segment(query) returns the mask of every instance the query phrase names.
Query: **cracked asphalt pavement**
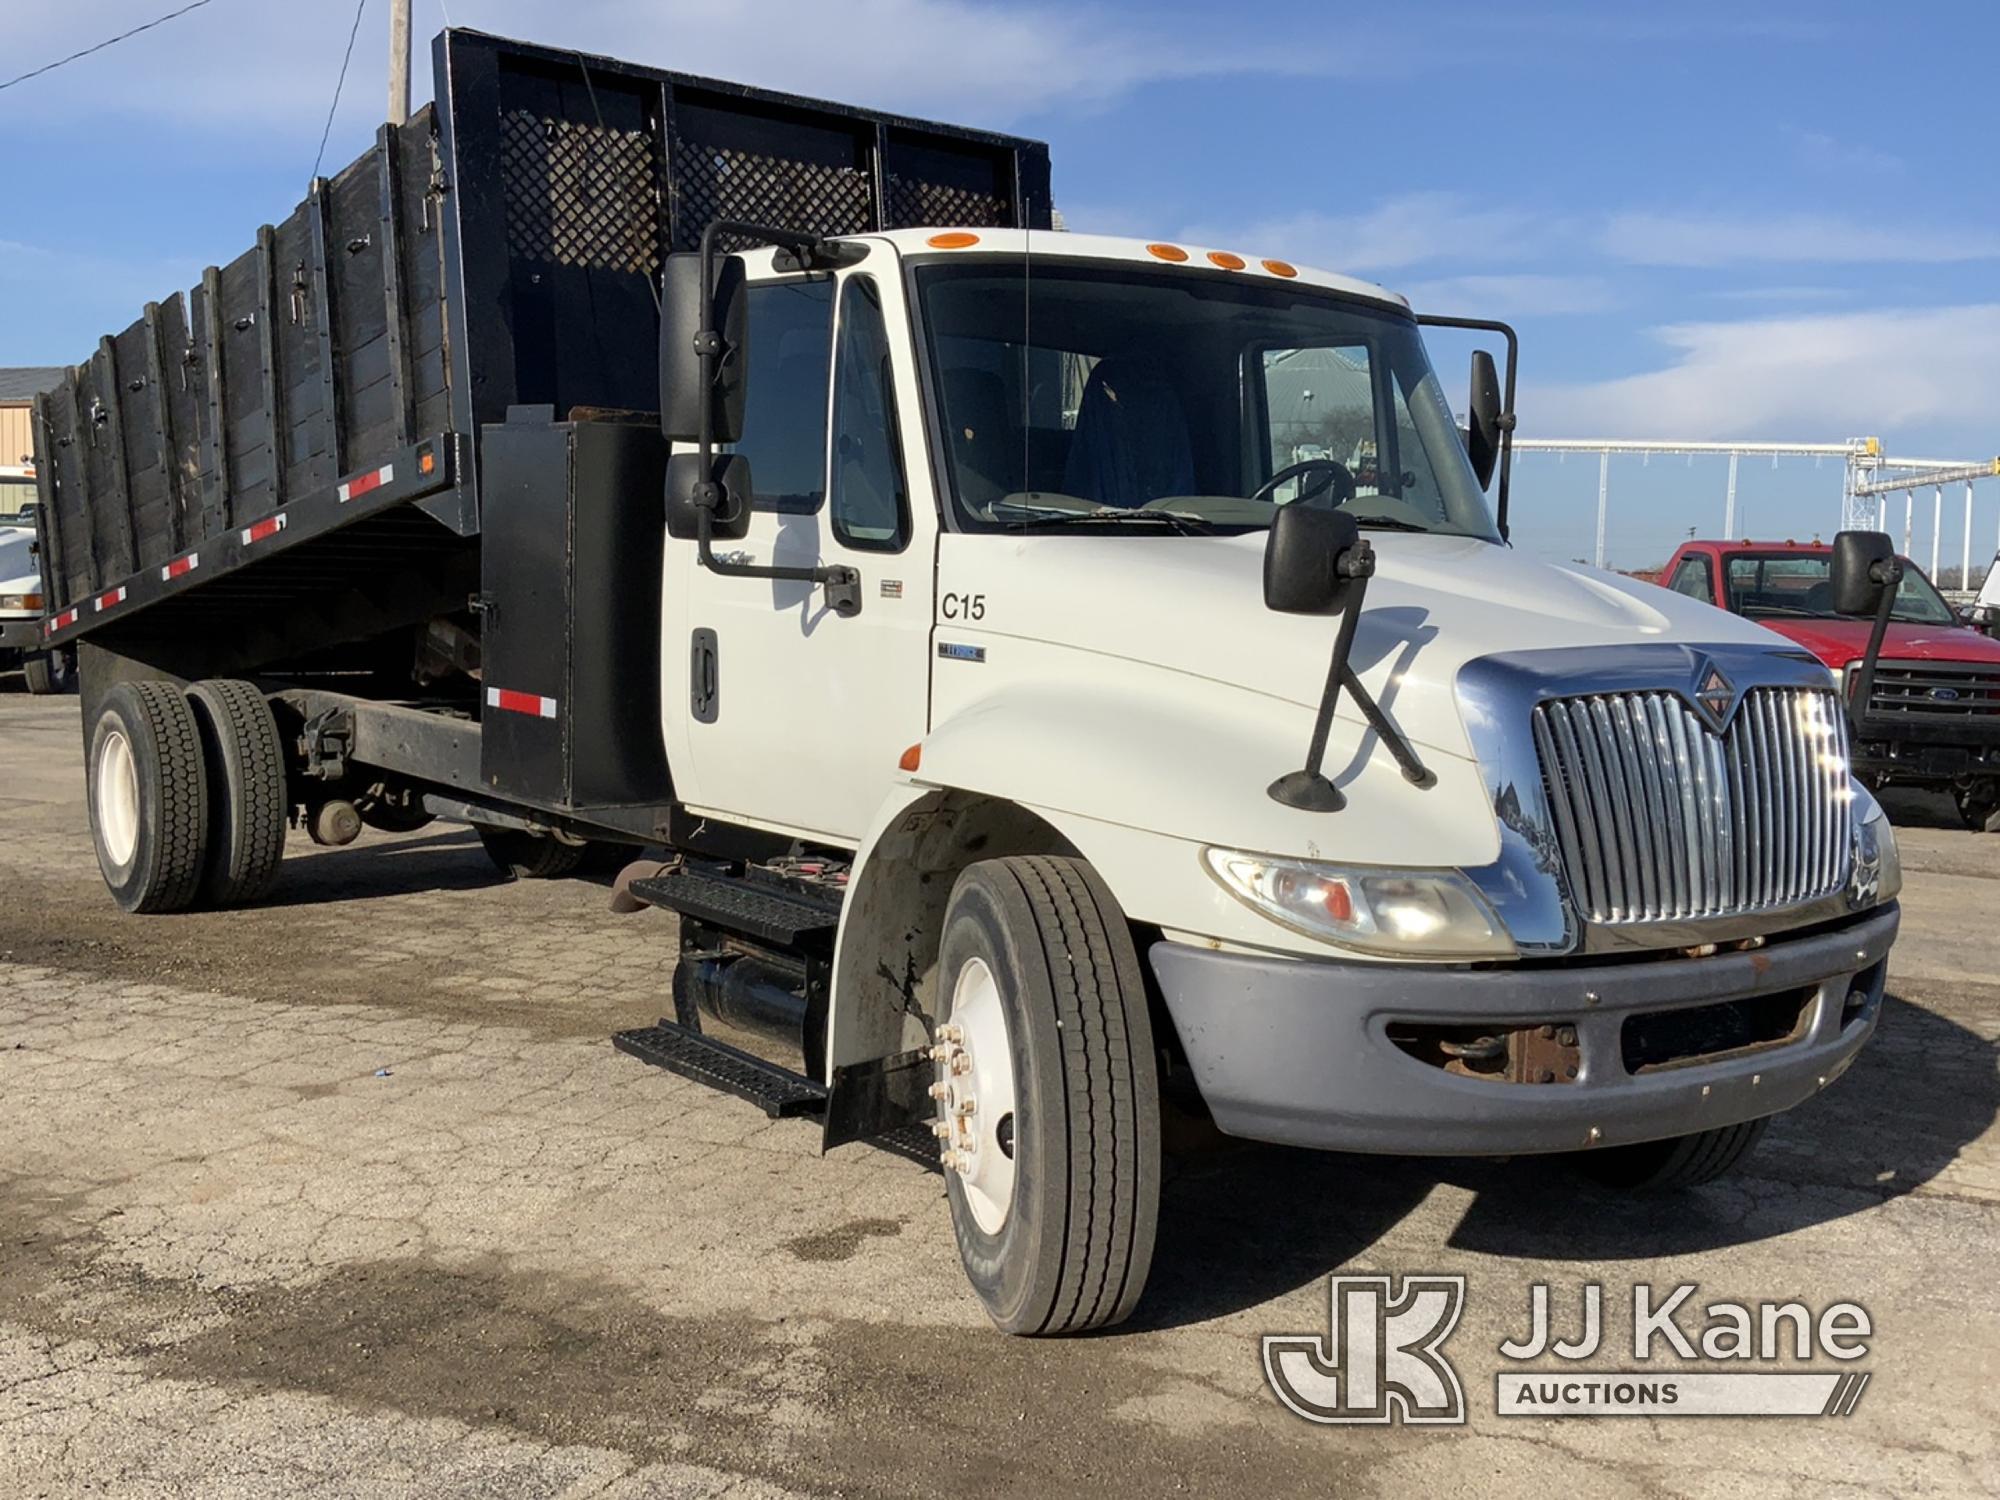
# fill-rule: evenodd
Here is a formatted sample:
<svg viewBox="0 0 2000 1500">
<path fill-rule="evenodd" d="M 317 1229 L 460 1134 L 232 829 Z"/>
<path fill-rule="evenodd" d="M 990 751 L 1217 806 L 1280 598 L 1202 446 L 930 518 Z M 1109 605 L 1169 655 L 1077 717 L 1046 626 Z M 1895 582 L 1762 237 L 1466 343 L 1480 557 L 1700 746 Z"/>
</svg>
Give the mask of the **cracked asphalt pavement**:
<svg viewBox="0 0 2000 1500">
<path fill-rule="evenodd" d="M 441 826 L 322 851 L 295 834 L 276 899 L 251 912 L 140 918 L 119 915 L 101 886 L 87 841 L 76 703 L 8 695 L 0 710 L 0 1496 L 563 1496 L 1137 1492 L 1681 1496 L 2000 1493 L 2000 1132 L 1999 837 L 1968 835 L 1920 803 L 1907 812 L 1905 922 L 1880 1035 L 1845 1079 L 1786 1118 L 1738 1175 L 1675 1199 L 1620 1199 L 1547 1162 L 1389 1161 L 1240 1147 L 1170 1161 L 1153 1280 L 1132 1326 L 1069 1343 L 1014 1341 L 993 1333 L 961 1279 L 938 1177 L 862 1145 L 817 1156 L 817 1132 L 636 1063 L 607 1037 L 663 1010 L 675 936 L 664 915 L 614 916 L 593 883 L 502 884 L 468 833 Z M 1525 1330 L 1529 1285 L 1544 1281 L 1565 1320 L 1592 1280 L 1626 1308 L 1639 1281 L 1701 1284 L 1696 1299 L 1861 1301 L 1873 1319 L 1866 1400 L 1844 1420 L 1500 1418 L 1493 1410 L 1500 1341 Z M 1463 1273 L 1469 1304 L 1447 1347 L 1470 1395 L 1465 1428 L 1315 1427 L 1282 1410 L 1260 1373 L 1260 1335 L 1325 1330 L 1330 1271 Z M 1627 1322 L 1610 1313 L 1603 1366 L 1630 1367 Z"/>
</svg>

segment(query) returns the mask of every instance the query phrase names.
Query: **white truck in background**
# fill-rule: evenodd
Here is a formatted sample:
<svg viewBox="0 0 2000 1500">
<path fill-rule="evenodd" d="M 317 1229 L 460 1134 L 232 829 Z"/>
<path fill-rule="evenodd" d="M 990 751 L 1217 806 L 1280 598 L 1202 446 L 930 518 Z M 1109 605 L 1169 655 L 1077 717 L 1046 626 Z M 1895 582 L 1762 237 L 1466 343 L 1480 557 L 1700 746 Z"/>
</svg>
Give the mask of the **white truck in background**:
<svg viewBox="0 0 2000 1500">
<path fill-rule="evenodd" d="M 71 651 L 46 649 L 41 636 L 44 598 L 34 518 L 36 496 L 34 468 L 23 465 L 0 465 L 0 671 L 21 670 L 29 693 L 44 694 L 61 691 L 73 681 Z"/>
<path fill-rule="evenodd" d="M 1226 1135 L 1350 1152 L 1573 1155 L 1604 1179 L 1642 1187 L 1701 1183 L 1740 1159 L 1767 1120 L 1839 1079 L 1875 1028 L 1898 918 L 1895 838 L 1850 769 L 1835 684 L 1813 658 L 1742 619 L 1606 573 L 1533 561 L 1506 541 L 1514 340 L 1505 376 L 1478 354 L 1461 432 L 1406 302 L 1374 285 L 1237 250 L 1049 232 L 1043 147 L 450 31 L 436 49 L 440 97 L 189 299 L 151 308 L 40 411 L 55 557 L 47 639 L 80 642 L 92 832 L 107 885 L 134 912 L 257 899 L 275 877 L 289 821 L 326 840 L 438 816 L 470 821 L 512 871 L 560 874 L 598 842 L 665 851 L 625 870 L 617 901 L 678 914 L 670 1016 L 617 1037 L 626 1052 L 821 1126 L 829 1146 L 917 1128 L 944 1180 L 966 1276 L 1001 1329 L 1055 1335 L 1118 1323 L 1138 1304 L 1154 1253 L 1165 1114 L 1203 1113 Z M 1886 585 L 1887 538 L 1844 534 L 1833 569 L 1844 611 L 1870 611 Z M 591 154 L 636 139 L 670 184 L 607 200 Z M 306 266 L 290 319 L 251 315 L 292 265 Z M 192 380 L 150 378 L 184 341 Z"/>
</svg>

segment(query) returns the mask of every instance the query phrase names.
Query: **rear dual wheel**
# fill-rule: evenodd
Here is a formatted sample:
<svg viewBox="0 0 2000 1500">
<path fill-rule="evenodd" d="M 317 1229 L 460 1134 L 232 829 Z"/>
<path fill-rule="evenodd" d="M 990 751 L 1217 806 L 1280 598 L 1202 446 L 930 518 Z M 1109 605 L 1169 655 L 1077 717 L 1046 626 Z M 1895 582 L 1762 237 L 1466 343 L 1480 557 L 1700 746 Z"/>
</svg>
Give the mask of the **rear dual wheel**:
<svg viewBox="0 0 2000 1500">
<path fill-rule="evenodd" d="M 91 729 L 87 767 L 88 800 L 93 839 L 101 872 L 119 907 L 130 912 L 181 912 L 199 903 L 234 904 L 252 901 L 269 892 L 282 854 L 287 803 L 282 743 L 264 697 L 249 682 L 217 681 L 196 684 L 185 693 L 167 682 L 120 682 L 106 692 Z"/>
</svg>

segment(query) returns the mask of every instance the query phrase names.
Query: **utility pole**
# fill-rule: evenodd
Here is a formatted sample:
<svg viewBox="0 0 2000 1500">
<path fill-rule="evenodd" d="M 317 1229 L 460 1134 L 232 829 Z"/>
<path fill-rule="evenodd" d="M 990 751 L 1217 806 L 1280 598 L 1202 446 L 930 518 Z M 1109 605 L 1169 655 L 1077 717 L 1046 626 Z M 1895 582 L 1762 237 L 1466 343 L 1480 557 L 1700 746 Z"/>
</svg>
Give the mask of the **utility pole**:
<svg viewBox="0 0 2000 1500">
<path fill-rule="evenodd" d="M 411 8 L 409 0 L 390 0 L 388 91 L 387 119 L 390 124 L 401 125 L 407 121 L 410 102 L 410 83 Z"/>
</svg>

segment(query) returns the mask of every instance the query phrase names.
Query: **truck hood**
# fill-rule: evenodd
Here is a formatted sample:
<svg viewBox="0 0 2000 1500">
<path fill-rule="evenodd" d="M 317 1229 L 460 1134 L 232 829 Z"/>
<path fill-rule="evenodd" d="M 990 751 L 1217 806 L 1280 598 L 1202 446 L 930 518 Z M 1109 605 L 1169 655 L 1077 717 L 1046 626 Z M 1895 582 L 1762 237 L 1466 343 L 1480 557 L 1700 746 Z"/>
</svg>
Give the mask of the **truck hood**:
<svg viewBox="0 0 2000 1500">
<path fill-rule="evenodd" d="M 1885 634 L 1881 660 L 1938 660 L 1985 663 L 2000 666 L 2000 642 L 1968 627 L 1891 622 Z M 1873 624 L 1868 620 L 1775 618 L 1762 622 L 1767 628 L 1803 646 L 1836 672 L 1864 656 Z"/>
<path fill-rule="evenodd" d="M 984 617 L 976 624 L 954 620 L 952 599 L 945 597 L 937 636 L 949 642 L 954 622 L 979 635 L 1009 635 L 1154 667 L 1314 709 L 1325 681 L 1337 623 L 1331 618 L 1279 614 L 1264 607 L 1261 580 L 1265 535 L 1259 532 L 1232 537 L 1133 536 L 946 536 L 940 548 L 940 596 L 984 596 Z M 1378 561 L 1352 654 L 1356 671 L 1408 737 L 1433 751 L 1468 757 L 1472 754 L 1454 692 L 1459 669 L 1477 657 L 1547 648 L 1645 643 L 1763 645 L 1782 650 L 1785 643 L 1746 620 L 1648 584 L 1590 568 L 1537 561 L 1506 547 L 1468 537 L 1370 532 Z M 1343 701 L 1341 718 L 1360 722 Z"/>
</svg>

